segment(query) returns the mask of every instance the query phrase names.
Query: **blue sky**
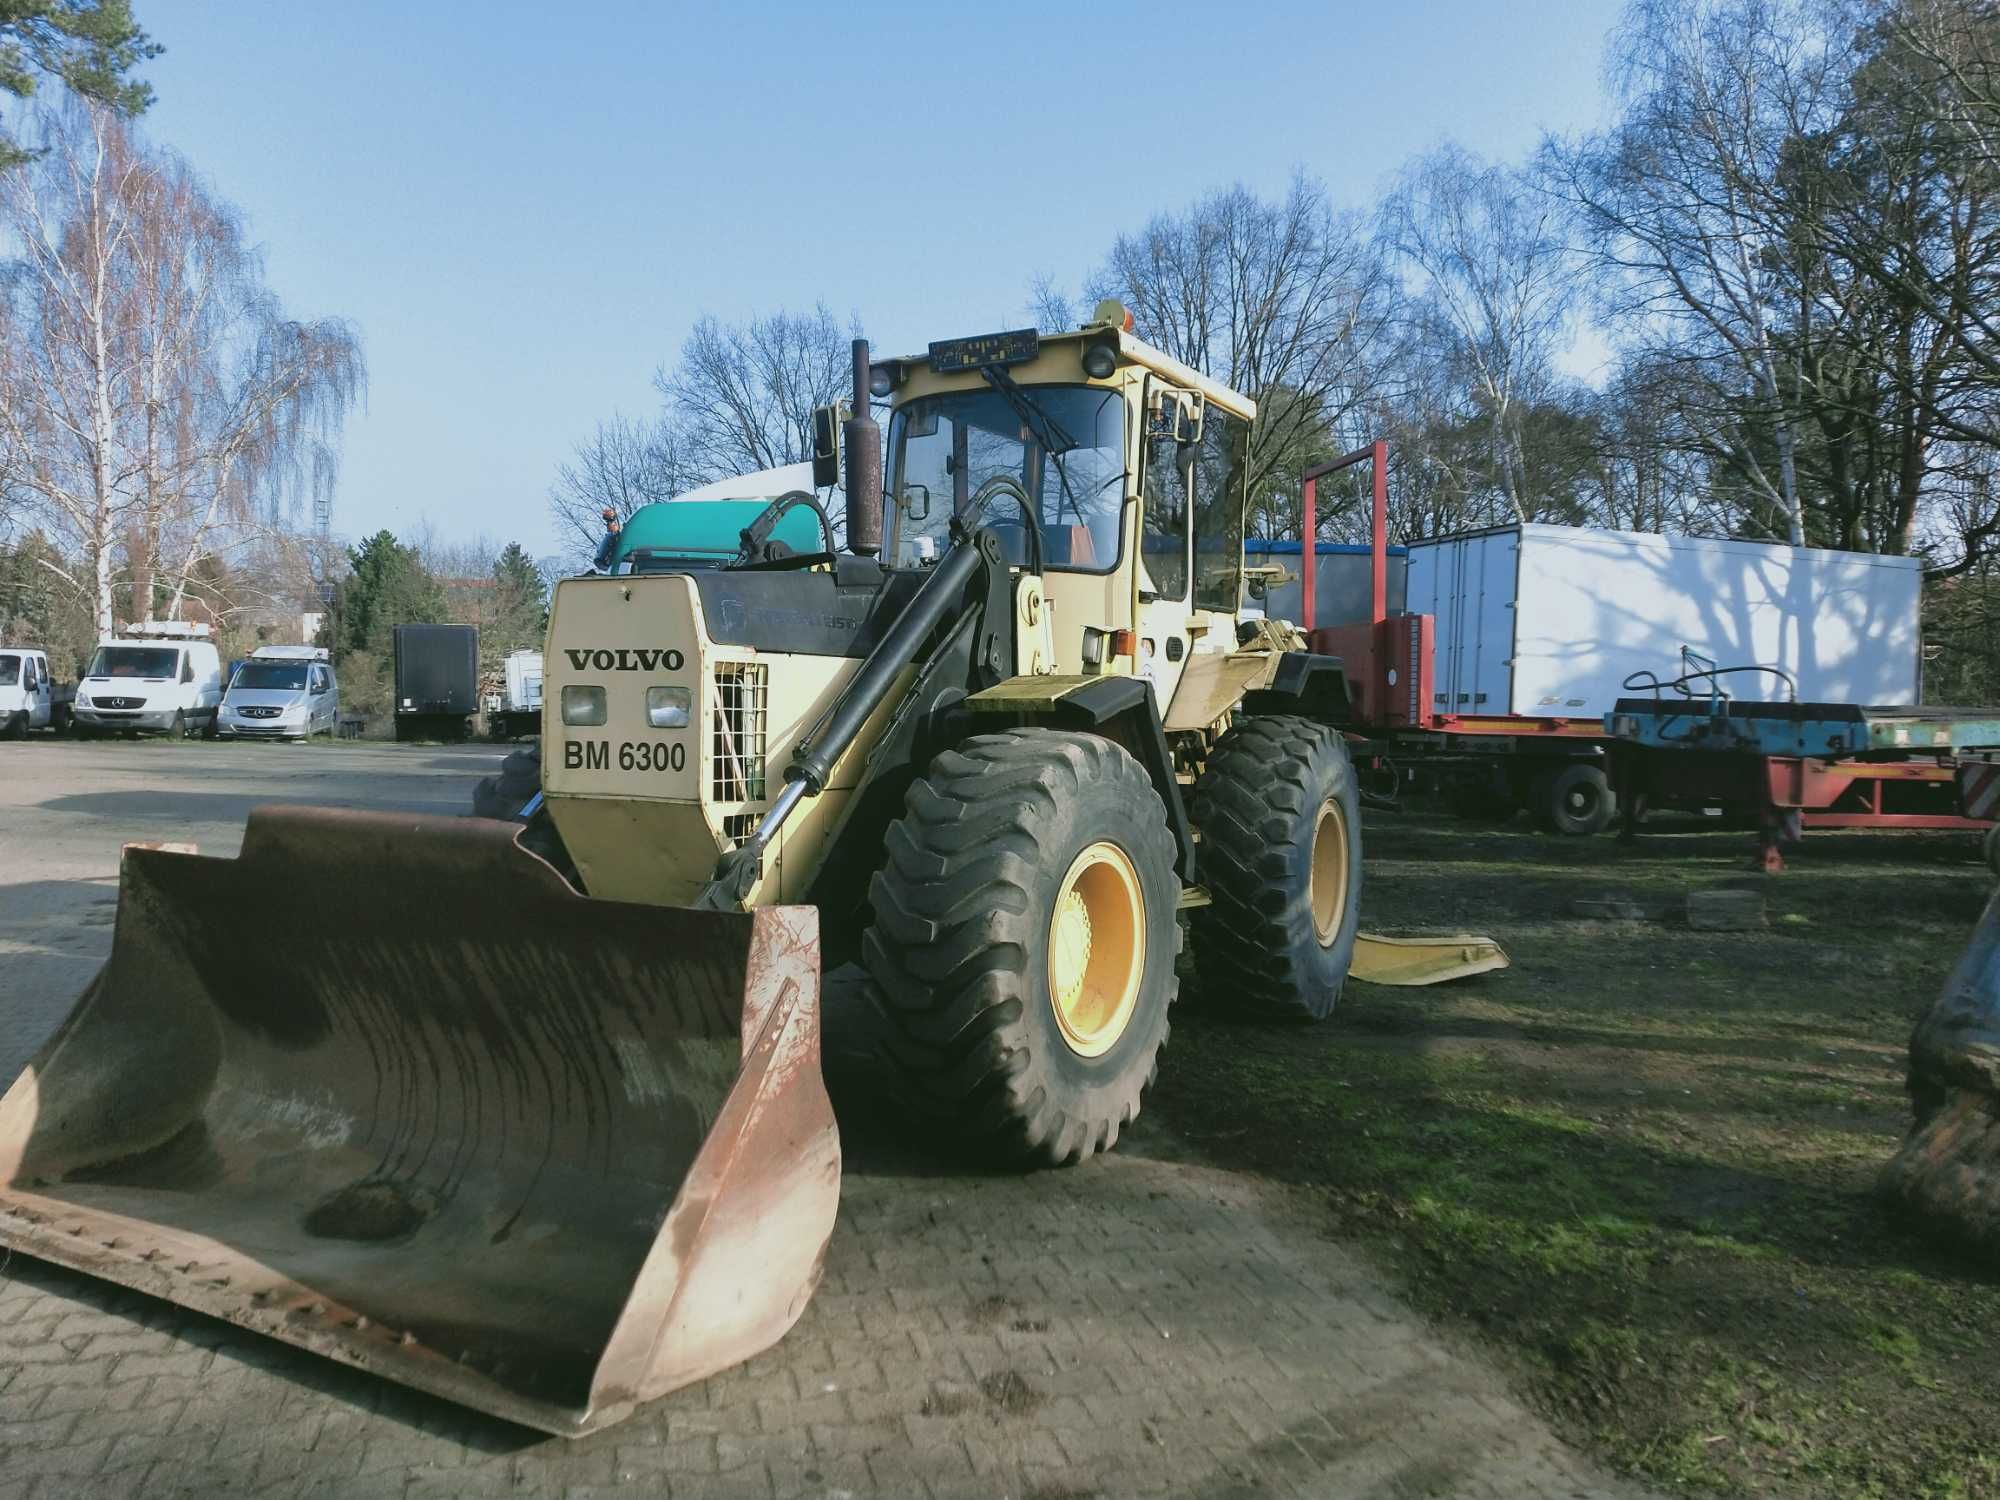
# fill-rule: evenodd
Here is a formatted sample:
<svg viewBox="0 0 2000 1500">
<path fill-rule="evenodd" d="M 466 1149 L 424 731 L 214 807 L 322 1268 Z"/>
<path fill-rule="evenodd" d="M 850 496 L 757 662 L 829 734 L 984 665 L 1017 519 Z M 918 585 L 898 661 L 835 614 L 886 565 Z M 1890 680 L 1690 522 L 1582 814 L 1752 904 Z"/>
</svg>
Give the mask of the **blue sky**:
<svg viewBox="0 0 2000 1500">
<path fill-rule="evenodd" d="M 617 0 L 575 5 L 138 0 L 139 19 L 169 51 L 146 70 L 159 98 L 145 128 L 192 159 L 246 215 L 274 287 L 293 316 L 349 316 L 362 330 L 371 377 L 366 407 L 348 422 L 333 524 L 349 537 L 430 519 L 442 535 L 519 540 L 537 555 L 554 550 L 544 499 L 554 467 L 604 413 L 653 411 L 651 376 L 704 311 L 729 319 L 822 301 L 887 347 L 1026 322 L 1027 283 L 1040 270 L 1073 284 L 1119 231 L 1235 179 L 1274 193 L 1298 167 L 1324 178 L 1338 201 L 1364 207 L 1405 158 L 1449 135 L 1492 157 L 1519 158 L 1545 130 L 1584 129 L 1600 120 L 1599 58 L 1612 0 L 1219 6 L 1117 3 L 684 5 Z"/>
</svg>

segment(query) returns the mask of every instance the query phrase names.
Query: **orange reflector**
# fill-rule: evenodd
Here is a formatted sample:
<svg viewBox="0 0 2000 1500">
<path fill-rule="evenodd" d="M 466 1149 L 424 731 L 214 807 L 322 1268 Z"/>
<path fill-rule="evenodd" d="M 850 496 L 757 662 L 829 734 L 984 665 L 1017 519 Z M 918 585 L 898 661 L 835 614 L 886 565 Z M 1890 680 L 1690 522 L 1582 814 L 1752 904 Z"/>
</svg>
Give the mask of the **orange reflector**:
<svg viewBox="0 0 2000 1500">
<path fill-rule="evenodd" d="M 1119 656 L 1136 657 L 1138 646 L 1137 632 L 1132 629 L 1123 629 L 1112 632 L 1112 644 L 1113 654 Z"/>
</svg>

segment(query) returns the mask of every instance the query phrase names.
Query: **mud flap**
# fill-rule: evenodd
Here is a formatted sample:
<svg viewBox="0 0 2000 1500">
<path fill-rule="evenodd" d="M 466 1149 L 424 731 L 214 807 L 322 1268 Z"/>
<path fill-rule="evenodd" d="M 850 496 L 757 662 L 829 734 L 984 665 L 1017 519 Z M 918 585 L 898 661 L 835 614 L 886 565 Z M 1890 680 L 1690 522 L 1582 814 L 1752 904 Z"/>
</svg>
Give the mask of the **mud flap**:
<svg viewBox="0 0 2000 1500">
<path fill-rule="evenodd" d="M 1363 982 L 1387 986 L 1422 986 L 1509 968 L 1510 960 L 1495 939 L 1465 934 L 1411 938 L 1386 937 L 1363 932 L 1357 935 L 1348 977 Z"/>
<path fill-rule="evenodd" d="M 750 1357 L 790 1329 L 816 1285 L 838 1198 L 840 1146 L 820 1070 L 818 921 L 808 907 L 721 914 L 584 899 L 496 822 L 268 807 L 254 812 L 237 860 L 133 847 L 125 853 L 113 954 L 55 1036 L 0 1100 L 0 1244 L 150 1293 L 424 1390 L 556 1434 L 577 1435 L 620 1419 L 637 1404 Z"/>
</svg>

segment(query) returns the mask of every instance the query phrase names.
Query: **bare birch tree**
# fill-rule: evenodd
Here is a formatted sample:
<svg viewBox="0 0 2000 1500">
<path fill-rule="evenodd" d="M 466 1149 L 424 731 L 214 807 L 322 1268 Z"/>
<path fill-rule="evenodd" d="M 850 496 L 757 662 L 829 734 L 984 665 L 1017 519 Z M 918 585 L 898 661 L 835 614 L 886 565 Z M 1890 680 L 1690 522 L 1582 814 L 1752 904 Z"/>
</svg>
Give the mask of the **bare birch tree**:
<svg viewBox="0 0 2000 1500">
<path fill-rule="evenodd" d="M 7 338 L 0 342 L 0 435 L 10 476 L 44 510 L 65 554 L 78 560 L 83 572 L 68 579 L 89 600 L 99 635 L 112 632 L 113 550 L 136 499 L 124 436 L 133 429 L 140 395 L 132 351 L 119 334 L 126 270 L 134 253 L 136 180 L 147 170 L 125 131 L 103 112 L 80 107 L 42 116 L 44 152 L 35 162 L 0 176 L 0 201 L 20 251 L 8 274 Z"/>
<path fill-rule="evenodd" d="M 1352 425 L 1374 393 L 1395 298 L 1393 280 L 1360 217 L 1331 209 L 1322 184 L 1301 175 L 1280 199 L 1265 201 L 1242 185 L 1209 194 L 1182 212 L 1158 215 L 1137 233 L 1118 236 L 1103 267 L 1086 281 L 1091 297 L 1117 297 L 1133 312 L 1136 332 L 1182 362 L 1258 399 L 1261 409 L 1248 457 L 1250 494 L 1261 525 L 1274 535 L 1295 535 L 1299 524 L 1297 476 L 1308 462 L 1364 435 Z M 1046 277 L 1033 290 L 1039 316 L 1058 316 L 1066 309 Z"/>
<path fill-rule="evenodd" d="M 781 312 L 730 326 L 708 316 L 696 322 L 673 368 L 658 371 L 655 380 L 689 472 L 710 480 L 795 463 L 811 458 L 812 409 L 849 395 L 851 384 L 850 340 L 860 336 L 858 327 L 843 328 L 823 304 L 804 314 Z"/>
<path fill-rule="evenodd" d="M 1485 430 L 1491 479 L 1515 520 L 1525 520 L 1522 422 L 1536 385 L 1545 383 L 1552 359 L 1567 329 L 1573 290 L 1569 250 L 1555 202 L 1536 193 L 1514 172 L 1484 163 L 1458 145 L 1448 144 L 1411 162 L 1381 208 L 1384 238 L 1417 274 L 1422 293 L 1412 302 L 1416 336 L 1434 345 L 1464 376 Z"/>
<path fill-rule="evenodd" d="M 591 437 L 577 444 L 570 458 L 560 465 L 549 495 L 549 506 L 566 562 L 580 568 L 594 557 L 603 534 L 606 511 L 622 524 L 642 505 L 669 499 L 701 482 L 686 459 L 679 434 L 666 421 L 644 422 L 616 414 L 599 424 Z"/>
<path fill-rule="evenodd" d="M 162 588 L 170 615 L 179 612 L 197 565 L 286 524 L 302 496 L 332 486 L 340 425 L 359 395 L 364 373 L 358 338 L 343 320 L 290 321 L 263 285 L 261 263 L 245 242 L 239 220 L 177 156 L 139 143 L 129 126 L 102 107 L 79 104 L 39 117 L 42 156 L 6 178 L 3 205 L 22 252 L 9 280 L 7 316 L 16 334 L 0 359 L 0 452 L 90 569 L 88 585 L 101 631 L 112 628 L 114 554 L 123 547 L 134 619 L 152 619 Z"/>
<path fill-rule="evenodd" d="M 1829 38 L 1806 7 L 1791 0 L 1634 0 L 1612 42 L 1611 65 L 1625 113 L 1611 132 L 1577 144 L 1553 144 L 1543 155 L 1551 180 L 1577 208 L 1609 311 L 1632 324 L 1644 324 L 1651 357 L 1704 365 L 1718 386 L 1739 393 L 1726 409 L 1738 416 L 1753 402 L 1770 437 L 1769 458 L 1748 427 L 1717 426 L 1707 434 L 1777 514 L 1789 541 L 1803 543 L 1805 531 L 1797 467 L 1798 372 L 1776 340 L 1787 222 L 1781 208 L 1787 145 L 1801 132 L 1828 128 L 1834 76 Z"/>
</svg>

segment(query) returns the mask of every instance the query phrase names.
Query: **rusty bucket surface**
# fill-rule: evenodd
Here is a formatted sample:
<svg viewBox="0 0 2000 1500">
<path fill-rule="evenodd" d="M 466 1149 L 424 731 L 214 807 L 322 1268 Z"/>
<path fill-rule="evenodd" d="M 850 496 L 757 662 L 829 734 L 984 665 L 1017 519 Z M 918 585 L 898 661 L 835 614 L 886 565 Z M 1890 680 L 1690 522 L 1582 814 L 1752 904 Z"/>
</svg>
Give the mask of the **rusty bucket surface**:
<svg viewBox="0 0 2000 1500">
<path fill-rule="evenodd" d="M 620 1419 L 637 1404 L 752 1356 L 789 1330 L 816 1284 L 839 1193 L 839 1142 L 819 1067 L 817 924 L 806 907 L 719 914 L 584 899 L 495 822 L 269 807 L 254 812 L 237 860 L 137 848 L 125 852 L 113 953 L 62 1027 L 0 1100 L 0 1244 L 171 1300 L 517 1422 L 572 1436 Z"/>
</svg>

